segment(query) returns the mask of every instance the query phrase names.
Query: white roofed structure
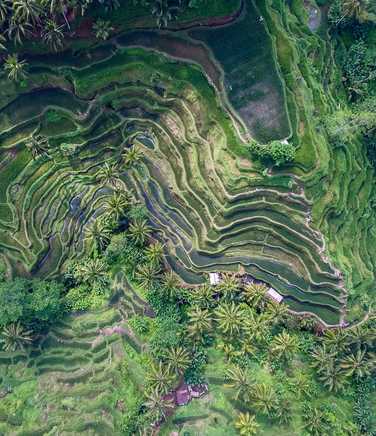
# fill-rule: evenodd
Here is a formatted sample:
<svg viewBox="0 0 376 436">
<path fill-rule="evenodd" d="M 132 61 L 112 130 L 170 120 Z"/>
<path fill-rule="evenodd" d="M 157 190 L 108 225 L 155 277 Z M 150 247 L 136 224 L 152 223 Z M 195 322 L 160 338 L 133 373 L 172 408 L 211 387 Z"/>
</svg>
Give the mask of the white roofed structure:
<svg viewBox="0 0 376 436">
<path fill-rule="evenodd" d="M 277 291 L 272 288 L 269 288 L 267 292 L 266 291 L 266 295 L 273 299 L 275 301 L 279 303 L 283 300 L 283 296 L 277 292 Z"/>
<path fill-rule="evenodd" d="M 211 272 L 210 274 L 209 272 L 209 277 L 210 285 L 217 285 L 219 284 L 221 280 L 220 278 L 220 274 L 216 272 Z"/>
</svg>

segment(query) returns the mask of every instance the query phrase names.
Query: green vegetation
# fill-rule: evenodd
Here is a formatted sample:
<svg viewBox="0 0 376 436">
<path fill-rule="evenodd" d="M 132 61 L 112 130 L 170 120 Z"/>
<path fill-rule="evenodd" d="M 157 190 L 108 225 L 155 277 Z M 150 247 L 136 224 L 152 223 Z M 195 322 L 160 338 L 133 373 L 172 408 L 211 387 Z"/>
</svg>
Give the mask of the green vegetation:
<svg viewBox="0 0 376 436">
<path fill-rule="evenodd" d="M 229 0 L 72 0 L 67 1 L 7 0 L 0 3 L 0 358 L 0 434 L 191 435 L 307 435 L 370 436 L 376 433 L 375 372 L 375 274 L 376 50 L 376 9 L 370 0 L 303 1 Z"/>
</svg>

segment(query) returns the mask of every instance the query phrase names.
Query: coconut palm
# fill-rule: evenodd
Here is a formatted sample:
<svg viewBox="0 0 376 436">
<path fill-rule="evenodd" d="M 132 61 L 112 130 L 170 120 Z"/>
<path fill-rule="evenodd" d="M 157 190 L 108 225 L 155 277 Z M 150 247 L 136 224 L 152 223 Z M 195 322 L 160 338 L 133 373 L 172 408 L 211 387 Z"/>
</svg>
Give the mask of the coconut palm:
<svg viewBox="0 0 376 436">
<path fill-rule="evenodd" d="M 266 307 L 266 311 L 271 320 L 274 324 L 279 323 L 285 318 L 288 313 L 288 307 L 287 305 L 283 303 L 279 303 L 273 300 L 269 301 Z"/>
<path fill-rule="evenodd" d="M 290 334 L 285 330 L 279 334 L 274 337 L 270 347 L 272 354 L 273 354 L 281 358 L 281 357 L 287 360 L 291 359 L 298 349 L 298 342 L 296 336 Z"/>
<path fill-rule="evenodd" d="M 21 22 L 25 23 L 29 23 L 33 25 L 37 24 L 40 20 L 43 11 L 38 2 L 34 0 L 13 0 L 13 15 L 15 19 Z"/>
<path fill-rule="evenodd" d="M 12 55 L 8 55 L 5 61 L 4 65 L 4 69 L 7 73 L 10 80 L 17 82 L 24 80 L 26 78 L 27 74 L 26 72 L 27 64 L 25 60 L 20 60 L 19 61 L 17 53 Z"/>
<path fill-rule="evenodd" d="M 2 25 L 7 19 L 12 6 L 11 0 L 2 0 L 0 3 L 0 25 Z"/>
<path fill-rule="evenodd" d="M 254 307 L 258 308 L 262 307 L 265 301 L 265 295 L 268 289 L 266 285 L 265 284 L 251 283 L 246 286 L 243 291 L 243 296 L 246 302 L 250 305 Z"/>
<path fill-rule="evenodd" d="M 260 315 L 255 314 L 253 311 L 247 311 L 246 315 L 243 322 L 242 328 L 244 333 L 247 338 L 257 340 L 255 341 L 262 342 L 267 338 L 270 333 L 270 323 L 271 321 L 269 317 L 264 313 Z"/>
<path fill-rule="evenodd" d="M 275 412 L 278 407 L 278 401 L 277 396 L 275 390 L 271 386 L 264 383 L 260 383 L 253 386 L 252 393 L 253 400 L 252 403 L 253 407 L 259 412 L 267 415 L 271 415 Z"/>
<path fill-rule="evenodd" d="M 157 363 L 153 363 L 150 368 L 147 374 L 147 380 L 148 384 L 152 390 L 156 390 L 160 395 L 166 394 L 171 388 L 175 379 L 174 375 L 171 371 L 169 366 L 163 364 L 161 361 Z"/>
<path fill-rule="evenodd" d="M 221 281 L 217 287 L 218 291 L 222 294 L 223 298 L 230 301 L 235 300 L 236 300 L 239 295 L 240 291 L 239 287 L 240 285 L 238 278 L 233 274 L 224 274 L 222 275 L 222 279 Z"/>
<path fill-rule="evenodd" d="M 32 343 L 31 331 L 25 330 L 23 326 L 18 322 L 7 325 L 3 328 L 0 335 L 0 341 L 3 345 L 3 349 L 9 352 L 13 352 L 20 349 L 20 350 L 24 351 L 26 346 Z"/>
<path fill-rule="evenodd" d="M 14 41 L 16 45 L 17 44 L 21 44 L 23 39 L 27 37 L 31 32 L 32 28 L 31 24 L 19 21 L 19 20 L 12 17 L 12 18 L 9 23 L 8 28 L 7 35 L 8 33 L 8 39 Z"/>
<path fill-rule="evenodd" d="M 167 26 L 169 21 L 176 19 L 180 8 L 179 9 L 180 2 L 174 2 L 171 0 L 155 0 L 152 9 L 152 15 L 157 19 L 157 24 L 159 28 Z"/>
<path fill-rule="evenodd" d="M 201 341 L 204 339 L 204 335 L 211 330 L 212 324 L 212 318 L 208 310 L 204 309 L 195 306 L 188 311 L 188 336 L 195 340 Z"/>
<path fill-rule="evenodd" d="M 339 365 L 333 359 L 327 362 L 319 373 L 318 377 L 328 389 L 332 392 L 336 392 L 341 391 L 344 387 L 346 383 L 345 377 L 344 373 Z"/>
<path fill-rule="evenodd" d="M 257 434 L 258 433 L 259 425 L 256 421 L 255 416 L 250 414 L 247 412 L 245 413 L 239 413 L 236 420 L 235 425 L 236 429 L 238 429 L 240 435 L 245 436 L 252 436 Z"/>
<path fill-rule="evenodd" d="M 169 409 L 173 409 L 174 405 L 172 399 L 168 399 L 161 395 L 157 388 L 145 394 L 146 400 L 144 404 L 148 411 L 151 416 L 153 422 L 159 422 L 165 419 Z"/>
<path fill-rule="evenodd" d="M 306 411 L 304 412 L 303 416 L 304 424 L 304 428 L 313 436 L 321 436 L 326 434 L 327 423 L 326 421 L 324 412 L 315 407 L 308 407 Z"/>
<path fill-rule="evenodd" d="M 289 423 L 291 421 L 292 417 L 292 412 L 291 403 L 287 400 L 282 400 L 278 405 L 277 409 L 273 412 L 273 416 L 277 419 L 280 424 L 284 424 L 285 425 Z"/>
<path fill-rule="evenodd" d="M 161 242 L 157 241 L 146 248 L 145 253 L 146 259 L 152 264 L 156 265 L 160 265 L 164 255 L 164 246 Z"/>
<path fill-rule="evenodd" d="M 372 344 L 376 339 L 376 334 L 372 328 L 372 330 L 362 324 L 361 326 L 357 326 L 353 328 L 346 331 L 347 335 L 347 340 L 351 345 L 355 345 L 358 348 L 365 345 L 372 346 Z"/>
<path fill-rule="evenodd" d="M 143 155 L 142 151 L 135 145 L 134 145 L 127 149 L 123 152 L 122 156 L 125 166 L 129 168 L 133 167 L 138 164 L 141 160 Z"/>
<path fill-rule="evenodd" d="M 92 247 L 94 251 L 103 251 L 105 247 L 106 247 L 110 240 L 111 234 L 110 229 L 97 219 L 86 229 L 85 239 L 87 239 Z"/>
<path fill-rule="evenodd" d="M 44 24 L 43 29 L 41 34 L 43 40 L 53 51 L 57 51 L 63 47 L 64 43 L 64 34 L 63 30 L 65 25 L 58 25 L 53 19 L 48 19 Z"/>
<path fill-rule="evenodd" d="M 156 265 L 152 264 L 144 264 L 146 265 L 141 265 L 137 267 L 135 274 L 135 277 L 145 289 L 148 289 L 153 286 L 153 285 L 158 277 L 160 271 L 158 267 Z"/>
<path fill-rule="evenodd" d="M 126 212 L 130 205 L 130 197 L 124 194 L 120 191 L 117 191 L 106 201 L 105 208 L 106 211 L 113 220 L 117 223 L 123 218 Z"/>
<path fill-rule="evenodd" d="M 99 19 L 93 24 L 93 29 L 95 37 L 98 39 L 107 40 L 114 29 L 111 25 L 111 22 L 107 20 Z"/>
<path fill-rule="evenodd" d="M 172 347 L 167 350 L 165 354 L 165 359 L 169 367 L 171 372 L 178 375 L 183 374 L 186 369 L 190 366 L 192 359 L 188 351 L 182 347 L 178 346 L 179 347 Z"/>
<path fill-rule="evenodd" d="M 357 20 L 361 19 L 362 13 L 362 4 L 361 0 L 344 0 L 343 5 L 343 10 L 344 16 L 352 18 L 354 18 Z"/>
<path fill-rule="evenodd" d="M 236 334 L 239 334 L 242 328 L 244 317 L 244 311 L 241 306 L 232 302 L 230 303 L 224 303 L 218 306 L 218 307 L 215 311 L 216 321 L 218 322 L 218 326 L 222 334 L 229 335 L 232 337 Z"/>
<path fill-rule="evenodd" d="M 119 183 L 119 178 L 120 174 L 118 169 L 115 165 L 111 165 L 111 166 L 106 162 L 103 167 L 99 170 L 97 176 L 100 181 L 103 185 L 107 185 L 108 184 L 114 187 L 116 187 Z"/>
<path fill-rule="evenodd" d="M 75 268 L 74 273 L 75 278 L 79 281 L 86 284 L 91 285 L 95 285 L 104 286 L 108 284 L 108 276 L 107 267 L 105 263 L 101 259 L 97 258 L 98 259 L 90 259 L 85 262 L 78 263 Z"/>
<path fill-rule="evenodd" d="M 325 332 L 322 338 L 323 343 L 328 347 L 328 349 L 336 353 L 343 351 L 347 344 L 347 336 L 344 330 L 342 329 L 330 329 Z"/>
<path fill-rule="evenodd" d="M 213 289 L 210 285 L 205 284 L 204 285 L 193 288 L 190 295 L 192 300 L 193 304 L 197 305 L 203 308 L 208 308 L 212 307 L 215 301 L 213 297 L 214 295 Z"/>
<path fill-rule="evenodd" d="M 231 389 L 234 391 L 234 400 L 240 400 L 246 403 L 250 403 L 252 399 L 252 392 L 253 382 L 248 375 L 240 366 L 235 366 L 227 370 L 225 377 L 227 382 L 224 386 Z"/>
<path fill-rule="evenodd" d="M 162 281 L 163 288 L 166 293 L 169 300 L 174 300 L 178 297 L 180 285 L 180 280 L 176 273 L 172 271 L 168 271 L 163 274 Z"/>
<path fill-rule="evenodd" d="M 26 140 L 25 144 L 26 148 L 31 152 L 33 159 L 37 159 L 40 156 L 44 155 L 48 155 L 48 146 L 49 148 L 48 140 L 47 138 L 42 136 L 43 135 L 35 135 L 33 134 Z"/>
<path fill-rule="evenodd" d="M 146 220 L 137 220 L 130 224 L 129 231 L 132 240 L 138 245 L 143 245 L 150 236 L 152 231 L 151 227 L 148 225 Z"/>
<path fill-rule="evenodd" d="M 370 375 L 372 368 L 372 361 L 368 359 L 366 351 L 358 349 L 356 353 L 352 353 L 344 358 L 340 361 L 340 367 L 344 370 L 344 374 L 349 377 L 353 375 L 358 378 L 362 378 Z"/>
<path fill-rule="evenodd" d="M 6 41 L 6 38 L 2 35 L 0 33 L 0 50 L 6 50 L 6 46 L 4 45 Z"/>
<path fill-rule="evenodd" d="M 322 345 L 317 347 L 311 352 L 311 356 L 313 359 L 312 363 L 311 361 L 311 366 L 317 369 L 318 372 L 322 371 L 328 361 L 332 361 L 334 359 L 335 355 L 334 353 L 328 350 L 325 344 Z"/>
</svg>

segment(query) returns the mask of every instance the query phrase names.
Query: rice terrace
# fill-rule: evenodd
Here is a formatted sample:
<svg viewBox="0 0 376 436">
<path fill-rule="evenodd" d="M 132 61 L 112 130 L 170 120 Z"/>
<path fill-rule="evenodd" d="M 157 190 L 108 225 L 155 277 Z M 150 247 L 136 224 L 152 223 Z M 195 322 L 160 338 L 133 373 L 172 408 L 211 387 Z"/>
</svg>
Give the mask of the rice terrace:
<svg viewBox="0 0 376 436">
<path fill-rule="evenodd" d="M 376 435 L 375 397 L 376 139 L 376 4 L 370 0 L 61 0 L 1 0 L 0 9 L 0 435 L 287 435 Z"/>
</svg>

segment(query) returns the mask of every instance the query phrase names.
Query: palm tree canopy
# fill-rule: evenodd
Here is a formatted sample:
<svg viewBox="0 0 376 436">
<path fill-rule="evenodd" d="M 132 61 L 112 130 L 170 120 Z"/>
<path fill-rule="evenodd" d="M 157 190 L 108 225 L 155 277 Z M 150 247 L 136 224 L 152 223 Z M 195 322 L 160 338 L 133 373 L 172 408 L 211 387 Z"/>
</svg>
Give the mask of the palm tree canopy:
<svg viewBox="0 0 376 436">
<path fill-rule="evenodd" d="M 257 434 L 258 433 L 259 425 L 256 421 L 256 418 L 248 412 L 244 413 L 239 414 L 235 423 L 235 427 L 239 430 L 239 434 L 243 436 L 252 436 Z"/>
<path fill-rule="evenodd" d="M 232 302 L 230 303 L 224 303 L 219 306 L 218 307 L 215 312 L 217 322 L 220 329 L 222 333 L 232 335 L 239 333 L 242 327 L 244 318 L 244 312 L 243 308 L 239 305 Z"/>
</svg>

